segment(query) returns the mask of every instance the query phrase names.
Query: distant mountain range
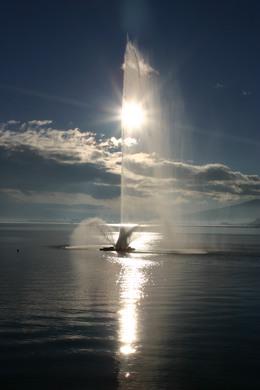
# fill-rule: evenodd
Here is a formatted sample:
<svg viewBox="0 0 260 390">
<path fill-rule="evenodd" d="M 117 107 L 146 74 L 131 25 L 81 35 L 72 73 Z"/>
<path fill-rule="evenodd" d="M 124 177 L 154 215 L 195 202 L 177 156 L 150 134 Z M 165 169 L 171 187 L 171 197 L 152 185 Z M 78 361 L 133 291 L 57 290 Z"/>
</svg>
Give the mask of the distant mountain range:
<svg viewBox="0 0 260 390">
<path fill-rule="evenodd" d="M 260 225 L 260 199 L 253 200 L 242 203 L 224 207 L 202 211 L 190 214 L 189 217 L 190 219 L 203 222 L 214 223 L 248 223 L 251 225 Z"/>
</svg>

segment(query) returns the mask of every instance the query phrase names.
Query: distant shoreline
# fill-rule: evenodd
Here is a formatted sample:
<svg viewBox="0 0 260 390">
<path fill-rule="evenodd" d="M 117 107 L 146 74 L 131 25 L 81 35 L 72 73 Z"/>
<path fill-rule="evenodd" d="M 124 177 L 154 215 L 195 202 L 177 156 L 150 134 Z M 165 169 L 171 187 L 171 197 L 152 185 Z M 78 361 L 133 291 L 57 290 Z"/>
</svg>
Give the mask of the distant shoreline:
<svg viewBox="0 0 260 390">
<path fill-rule="evenodd" d="M 204 225 L 196 224 L 191 224 L 193 225 L 185 224 L 180 224 L 172 225 L 176 227 L 195 228 L 249 228 L 258 229 L 260 228 L 260 224 L 254 224 L 254 222 L 246 224 L 219 223 L 221 224 L 202 224 Z M 83 222 L 80 221 L 76 222 L 72 222 L 50 221 L 0 221 L 0 225 L 33 225 L 77 225 Z M 150 224 L 146 224 L 147 227 Z M 155 224 L 151 224 L 152 227 Z"/>
</svg>

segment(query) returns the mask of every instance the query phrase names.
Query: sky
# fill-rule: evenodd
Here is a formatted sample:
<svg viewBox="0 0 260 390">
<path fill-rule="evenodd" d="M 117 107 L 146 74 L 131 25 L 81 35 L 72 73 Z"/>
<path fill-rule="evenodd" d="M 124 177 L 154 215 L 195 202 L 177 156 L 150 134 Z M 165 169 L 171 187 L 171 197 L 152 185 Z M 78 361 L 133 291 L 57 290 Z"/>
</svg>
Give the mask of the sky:
<svg viewBox="0 0 260 390">
<path fill-rule="evenodd" d="M 209 208 L 248 200 L 260 197 L 260 167 L 259 163 L 260 137 L 259 128 L 260 42 L 260 5 L 258 1 L 183 1 L 124 0 L 120 1 L 82 0 L 22 1 L 2 0 L 0 6 L 0 48 L 1 52 L 0 73 L 0 220 L 49 220 L 72 221 L 97 216 L 116 222 L 119 217 L 120 173 L 120 122 L 114 115 L 121 105 L 123 74 L 122 68 L 127 33 L 147 57 L 160 76 L 162 100 L 167 116 L 170 149 L 159 163 L 167 170 L 166 176 L 178 182 L 178 194 L 173 194 L 172 206 L 183 204 L 196 208 Z"/>
</svg>

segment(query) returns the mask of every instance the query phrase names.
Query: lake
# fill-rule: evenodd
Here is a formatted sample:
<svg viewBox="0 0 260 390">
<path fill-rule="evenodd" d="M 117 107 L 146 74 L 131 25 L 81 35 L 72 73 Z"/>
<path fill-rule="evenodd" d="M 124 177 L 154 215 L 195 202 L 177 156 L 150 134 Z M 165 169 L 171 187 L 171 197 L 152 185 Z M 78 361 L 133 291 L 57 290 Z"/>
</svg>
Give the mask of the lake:
<svg viewBox="0 0 260 390">
<path fill-rule="evenodd" d="M 0 380 L 2 389 L 171 389 L 179 390 L 260 389 L 260 229 L 204 228 L 200 232 L 199 239 L 195 228 L 186 229 L 191 242 L 196 242 L 197 247 L 203 242 L 203 248 L 214 241 L 214 249 L 207 253 L 191 252 L 175 253 L 171 251 L 150 251 L 134 253 L 124 256 L 109 252 L 100 252 L 97 247 L 89 248 L 64 249 L 64 245 L 68 244 L 75 226 L 71 224 L 0 224 Z"/>
</svg>

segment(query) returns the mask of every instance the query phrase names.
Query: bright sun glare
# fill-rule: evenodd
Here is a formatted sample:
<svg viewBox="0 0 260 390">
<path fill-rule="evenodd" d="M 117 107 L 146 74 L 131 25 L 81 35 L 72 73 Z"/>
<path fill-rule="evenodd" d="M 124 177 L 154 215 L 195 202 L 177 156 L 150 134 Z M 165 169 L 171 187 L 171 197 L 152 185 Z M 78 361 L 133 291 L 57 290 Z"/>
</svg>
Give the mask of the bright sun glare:
<svg viewBox="0 0 260 390">
<path fill-rule="evenodd" d="M 121 115 L 121 119 L 122 125 L 124 128 L 133 129 L 137 129 L 141 128 L 145 120 L 145 112 L 141 104 L 135 101 L 131 101 L 129 102 L 125 101 L 123 104 Z"/>
</svg>

